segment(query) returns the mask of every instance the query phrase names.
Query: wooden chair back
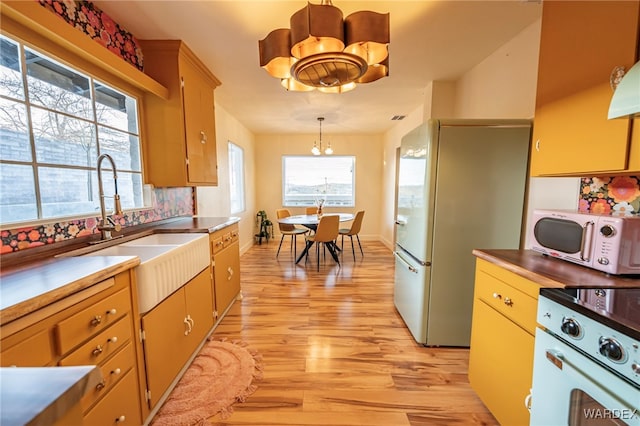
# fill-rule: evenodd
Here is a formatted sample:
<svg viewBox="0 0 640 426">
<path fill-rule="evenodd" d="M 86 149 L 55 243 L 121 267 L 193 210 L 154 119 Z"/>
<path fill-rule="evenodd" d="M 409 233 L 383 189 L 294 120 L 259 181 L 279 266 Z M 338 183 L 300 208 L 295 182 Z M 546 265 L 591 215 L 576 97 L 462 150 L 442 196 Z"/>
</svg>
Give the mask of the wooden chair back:
<svg viewBox="0 0 640 426">
<path fill-rule="evenodd" d="M 276 211 L 276 215 L 277 219 L 285 218 L 291 216 L 290 211 L 287 209 L 277 209 Z M 280 232 L 284 231 L 286 232 L 295 230 L 295 225 L 278 223 Z"/>
<path fill-rule="evenodd" d="M 349 232 L 344 234 L 344 235 L 348 235 L 350 236 L 358 234 L 360 232 L 363 219 L 365 211 L 358 211 L 355 216 L 350 229 Z"/>
<path fill-rule="evenodd" d="M 330 242 L 336 240 L 338 236 L 339 230 L 339 215 L 326 215 L 321 217 L 314 236 L 313 237 L 314 242 Z"/>
</svg>

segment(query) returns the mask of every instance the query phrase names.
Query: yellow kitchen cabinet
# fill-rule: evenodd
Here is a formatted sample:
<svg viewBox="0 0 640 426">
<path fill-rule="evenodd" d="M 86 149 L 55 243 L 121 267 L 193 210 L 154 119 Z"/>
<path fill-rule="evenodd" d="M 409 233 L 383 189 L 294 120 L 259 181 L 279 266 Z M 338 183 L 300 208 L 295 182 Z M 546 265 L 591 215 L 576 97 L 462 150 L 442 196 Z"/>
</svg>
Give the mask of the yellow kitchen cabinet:
<svg viewBox="0 0 640 426">
<path fill-rule="evenodd" d="M 212 259 L 212 266 L 214 277 L 214 293 L 216 309 L 216 317 L 220 319 L 231 305 L 233 301 L 239 294 L 241 289 L 240 282 L 240 273 L 239 236 L 238 225 L 236 224 L 210 234 L 210 240 Z"/>
<path fill-rule="evenodd" d="M 531 154 L 531 176 L 556 175 L 586 176 L 611 172 L 628 174 L 640 171 L 640 154 L 639 137 L 635 137 L 631 146 L 631 119 L 607 119 L 609 106 L 613 93 L 610 78 L 615 68 L 621 66 L 627 70 L 637 61 L 639 44 L 640 0 L 626 1 L 544 1 L 543 9 L 536 102 Z"/>
<path fill-rule="evenodd" d="M 534 345 L 534 336 L 536 324 L 537 299 L 540 286 L 534 283 L 482 259 L 476 259 L 476 269 L 469 365 L 469 380 L 472 387 L 500 424 L 509 425 L 529 425 L 529 412 L 525 405 L 525 401 L 530 392 L 532 380 Z"/>
<path fill-rule="evenodd" d="M 158 187 L 218 185 L 214 105 L 214 89 L 221 84 L 217 79 L 183 42 L 176 40 L 140 40 L 144 56 L 144 72 L 168 88 L 170 96 L 167 100 L 152 94 L 145 95 L 142 113 L 146 131 L 143 141 L 145 156 L 145 166 L 146 180 Z"/>
<path fill-rule="evenodd" d="M 147 381 L 147 398 L 151 410 L 161 399 L 179 373 L 199 347 L 213 327 L 213 312 L 211 278 L 208 267 L 148 312 L 141 317 L 142 332 Z"/>
<path fill-rule="evenodd" d="M 92 285 L 102 291 L 93 292 L 92 287 L 85 289 L 92 294 L 86 298 L 78 292 L 0 327 L 1 343 L 0 364 L 4 366 L 31 367 L 89 365 L 99 366 L 104 380 L 94 388 L 87 391 L 79 406 L 85 425 L 113 424 L 113 419 L 126 418 L 128 424 L 143 424 L 140 400 L 139 373 L 134 337 L 138 334 L 136 325 L 137 309 L 132 296 L 134 277 L 131 269 Z M 100 418 L 91 415 L 100 406 Z"/>
</svg>

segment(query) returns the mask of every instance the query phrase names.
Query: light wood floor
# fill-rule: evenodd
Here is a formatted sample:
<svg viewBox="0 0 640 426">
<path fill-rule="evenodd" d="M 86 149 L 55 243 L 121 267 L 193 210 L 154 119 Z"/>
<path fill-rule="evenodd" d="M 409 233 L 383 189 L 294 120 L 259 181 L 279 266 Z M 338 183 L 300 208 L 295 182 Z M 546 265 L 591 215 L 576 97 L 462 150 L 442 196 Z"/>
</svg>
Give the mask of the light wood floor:
<svg viewBox="0 0 640 426">
<path fill-rule="evenodd" d="M 241 257 L 242 300 L 236 302 L 214 332 L 213 337 L 242 340 L 263 356 L 265 378 L 257 383 L 259 389 L 243 403 L 235 403 L 233 414 L 227 420 L 209 419 L 212 424 L 257 425 L 493 425 L 498 424 L 470 387 L 467 380 L 468 350 L 459 348 L 426 348 L 416 344 L 393 305 L 394 257 L 382 243 L 363 241 L 364 259 L 358 251 L 355 263 L 349 249 L 343 256 L 341 269 L 337 267 L 329 255 L 316 272 L 315 251 L 307 264 L 294 265 L 286 239 L 279 257 L 275 256 L 279 240 L 271 240 L 268 244 L 256 245 Z"/>
</svg>

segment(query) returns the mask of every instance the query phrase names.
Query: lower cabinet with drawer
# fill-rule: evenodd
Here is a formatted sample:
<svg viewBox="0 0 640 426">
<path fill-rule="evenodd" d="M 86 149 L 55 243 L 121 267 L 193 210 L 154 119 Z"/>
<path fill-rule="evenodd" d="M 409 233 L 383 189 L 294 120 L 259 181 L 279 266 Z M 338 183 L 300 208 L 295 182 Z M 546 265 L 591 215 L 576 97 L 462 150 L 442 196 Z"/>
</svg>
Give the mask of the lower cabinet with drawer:
<svg viewBox="0 0 640 426">
<path fill-rule="evenodd" d="M 2 366 L 31 367 L 89 365 L 97 365 L 100 369 L 104 380 L 93 389 L 88 391 L 81 401 L 85 425 L 108 425 L 123 424 L 142 425 L 141 397 L 135 338 L 139 331 L 137 306 L 133 303 L 133 270 L 128 270 L 93 285 L 105 287 L 102 291 L 76 301 L 62 300 L 27 315 L 12 323 L 4 324 L 0 327 L 1 345 L 0 362 Z"/>
<path fill-rule="evenodd" d="M 472 387 L 500 424 L 509 425 L 529 425 L 529 412 L 526 405 L 532 382 L 534 337 L 536 322 L 537 299 L 540 286 L 535 283 L 482 259 L 476 259 L 476 269 L 469 365 L 469 380 Z"/>
<path fill-rule="evenodd" d="M 233 300 L 239 295 L 241 289 L 240 278 L 239 230 L 237 224 L 235 224 L 210 234 L 210 242 L 214 283 L 214 298 L 216 314 L 217 319 L 220 320 L 232 304 Z"/>
</svg>

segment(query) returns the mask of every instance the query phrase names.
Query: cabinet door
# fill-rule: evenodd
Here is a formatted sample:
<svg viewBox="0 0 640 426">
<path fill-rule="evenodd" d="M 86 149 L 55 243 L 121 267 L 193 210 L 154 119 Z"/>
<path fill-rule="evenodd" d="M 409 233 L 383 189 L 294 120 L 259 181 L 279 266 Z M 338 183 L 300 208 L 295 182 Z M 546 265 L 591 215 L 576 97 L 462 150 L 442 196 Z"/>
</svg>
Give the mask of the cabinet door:
<svg viewBox="0 0 640 426">
<path fill-rule="evenodd" d="M 214 89 L 196 67 L 191 65 L 187 59 L 181 61 L 181 72 L 183 83 L 183 107 L 184 111 L 186 146 L 188 162 L 188 178 L 190 183 L 200 183 L 217 184 L 217 165 L 214 114 Z"/>
<path fill-rule="evenodd" d="M 624 170 L 628 167 L 630 120 L 623 119 L 607 120 L 607 114 L 613 91 L 610 85 L 610 76 L 615 66 L 624 66 L 627 70 L 636 62 L 638 42 L 638 26 L 640 1 L 562 1 L 544 2 L 543 9 L 536 103 L 531 161 L 531 175 L 581 174 Z"/>
<path fill-rule="evenodd" d="M 151 394 L 150 401 L 150 408 L 153 408 L 184 365 L 190 354 L 183 343 L 188 329 L 185 312 L 185 297 L 184 288 L 181 288 L 163 301 L 142 317 L 142 327 L 144 331 L 144 339 L 143 343 L 147 378 L 147 387 Z"/>
<path fill-rule="evenodd" d="M 186 345 L 190 348 L 188 352 L 192 353 L 206 337 L 213 326 L 213 314 L 214 312 L 211 279 L 208 268 L 192 279 L 185 287 L 186 305 L 186 312 L 191 323 L 190 333 L 187 337 L 188 341 Z"/>
<path fill-rule="evenodd" d="M 239 253 L 239 243 L 236 241 L 218 253 L 214 255 L 214 281 L 215 291 L 216 309 L 219 315 L 222 315 L 229 306 L 240 291 L 240 276 Z"/>
<path fill-rule="evenodd" d="M 472 387 L 501 425 L 529 425 L 529 413 L 524 404 L 525 398 L 530 392 L 532 379 L 534 340 L 533 336 L 480 300 L 475 298 L 474 304 L 469 363 L 469 380 Z"/>
</svg>

